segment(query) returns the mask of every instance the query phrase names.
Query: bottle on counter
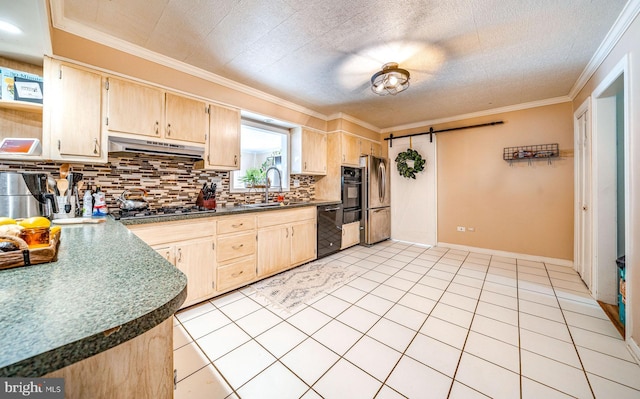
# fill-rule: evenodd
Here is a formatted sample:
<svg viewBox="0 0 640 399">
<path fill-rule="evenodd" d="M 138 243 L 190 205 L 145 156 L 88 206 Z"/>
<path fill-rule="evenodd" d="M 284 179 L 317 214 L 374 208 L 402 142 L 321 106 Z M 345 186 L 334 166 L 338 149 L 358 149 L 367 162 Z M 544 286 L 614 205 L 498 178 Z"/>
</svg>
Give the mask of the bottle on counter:
<svg viewBox="0 0 640 399">
<path fill-rule="evenodd" d="M 83 198 L 83 209 L 82 216 L 85 217 L 91 217 L 93 212 L 93 199 L 92 192 L 90 189 L 85 191 Z"/>
<path fill-rule="evenodd" d="M 100 192 L 100 187 L 96 187 L 96 191 L 93 195 L 94 200 L 93 203 L 93 211 L 92 216 L 107 216 L 107 209 L 106 204 L 105 195 L 101 190 Z"/>
</svg>

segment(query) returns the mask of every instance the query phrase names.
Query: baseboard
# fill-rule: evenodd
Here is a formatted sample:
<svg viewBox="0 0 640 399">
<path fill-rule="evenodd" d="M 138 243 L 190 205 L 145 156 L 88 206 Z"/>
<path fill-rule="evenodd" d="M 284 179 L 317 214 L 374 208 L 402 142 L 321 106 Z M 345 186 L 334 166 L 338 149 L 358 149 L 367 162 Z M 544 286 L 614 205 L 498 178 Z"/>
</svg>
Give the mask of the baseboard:
<svg viewBox="0 0 640 399">
<path fill-rule="evenodd" d="M 629 346 L 630 351 L 636 362 L 636 363 L 640 364 L 640 348 L 636 342 L 630 337 L 629 337 L 626 341 L 628 348 Z"/>
<path fill-rule="evenodd" d="M 448 243 L 438 242 L 437 246 L 447 247 L 448 248 L 473 252 L 515 258 L 526 260 L 548 263 L 555 265 L 573 268 L 573 261 L 564 259 L 552 258 L 526 254 L 515 253 L 511 252 L 488 249 Z"/>
<path fill-rule="evenodd" d="M 417 243 L 409 241 L 402 240 L 396 239 L 391 238 L 390 241 L 395 242 L 401 243 L 403 244 L 407 244 L 420 247 L 429 248 L 433 247 L 433 245 L 421 243 Z"/>
</svg>

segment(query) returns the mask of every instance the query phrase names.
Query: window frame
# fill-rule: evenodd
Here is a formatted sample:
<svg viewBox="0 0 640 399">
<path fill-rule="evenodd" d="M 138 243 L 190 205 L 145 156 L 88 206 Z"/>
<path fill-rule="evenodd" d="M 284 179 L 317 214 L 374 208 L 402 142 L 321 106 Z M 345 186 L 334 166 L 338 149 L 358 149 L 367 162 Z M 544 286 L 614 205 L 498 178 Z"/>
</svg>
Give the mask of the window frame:
<svg viewBox="0 0 640 399">
<path fill-rule="evenodd" d="M 284 184 L 282 188 L 282 192 L 291 192 L 291 187 L 290 183 L 291 177 L 291 130 L 287 128 L 273 125 L 249 119 L 241 118 L 241 143 L 240 152 L 242 155 L 242 128 L 245 126 L 270 133 L 281 134 L 286 136 L 286 164 L 282 164 L 283 170 L 282 169 L 283 174 L 282 179 Z M 263 189 L 257 190 L 253 188 L 239 187 L 235 187 L 236 173 L 242 173 L 242 170 L 235 170 L 230 173 L 229 179 L 230 181 L 230 193 L 247 193 L 251 192 L 262 193 Z"/>
</svg>

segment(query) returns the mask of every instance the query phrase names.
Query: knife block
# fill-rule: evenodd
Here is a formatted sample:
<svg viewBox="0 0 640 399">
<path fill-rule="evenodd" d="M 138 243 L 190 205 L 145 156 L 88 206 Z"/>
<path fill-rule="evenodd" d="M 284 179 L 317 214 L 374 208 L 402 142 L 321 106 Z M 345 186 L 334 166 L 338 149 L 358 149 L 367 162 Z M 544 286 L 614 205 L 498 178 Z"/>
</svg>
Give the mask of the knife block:
<svg viewBox="0 0 640 399">
<path fill-rule="evenodd" d="M 204 195 L 201 189 L 196 200 L 196 206 L 200 207 L 204 207 L 204 208 L 209 210 L 217 208 L 216 207 L 216 200 L 215 198 L 211 198 L 207 200 L 204 199 Z"/>
</svg>

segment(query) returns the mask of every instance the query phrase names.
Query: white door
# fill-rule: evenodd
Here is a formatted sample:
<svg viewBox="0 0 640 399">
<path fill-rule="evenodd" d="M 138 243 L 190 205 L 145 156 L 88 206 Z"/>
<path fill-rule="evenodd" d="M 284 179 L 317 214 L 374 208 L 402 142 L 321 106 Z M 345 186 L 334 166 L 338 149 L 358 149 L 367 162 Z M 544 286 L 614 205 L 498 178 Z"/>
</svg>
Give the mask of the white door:
<svg viewBox="0 0 640 399">
<path fill-rule="evenodd" d="M 575 227 L 576 237 L 575 265 L 577 271 L 591 292 L 592 286 L 592 260 L 593 256 L 592 247 L 592 220 L 591 199 L 592 192 L 591 183 L 592 179 L 591 140 L 590 112 L 587 107 L 581 114 L 577 115 L 576 122 L 576 155 L 576 187 L 575 191 L 576 215 Z"/>
<path fill-rule="evenodd" d="M 427 135 L 413 137 L 411 142 L 408 138 L 393 140 L 393 146 L 388 149 L 390 162 L 391 198 L 391 239 L 426 245 L 434 245 L 438 244 L 437 235 L 437 168 L 436 152 L 437 138 L 435 134 L 432 143 Z M 426 162 L 424 171 L 417 174 L 415 179 L 405 178 L 399 174 L 395 160 L 398 154 L 407 150 L 411 144 L 414 150 L 418 151 Z"/>
</svg>

